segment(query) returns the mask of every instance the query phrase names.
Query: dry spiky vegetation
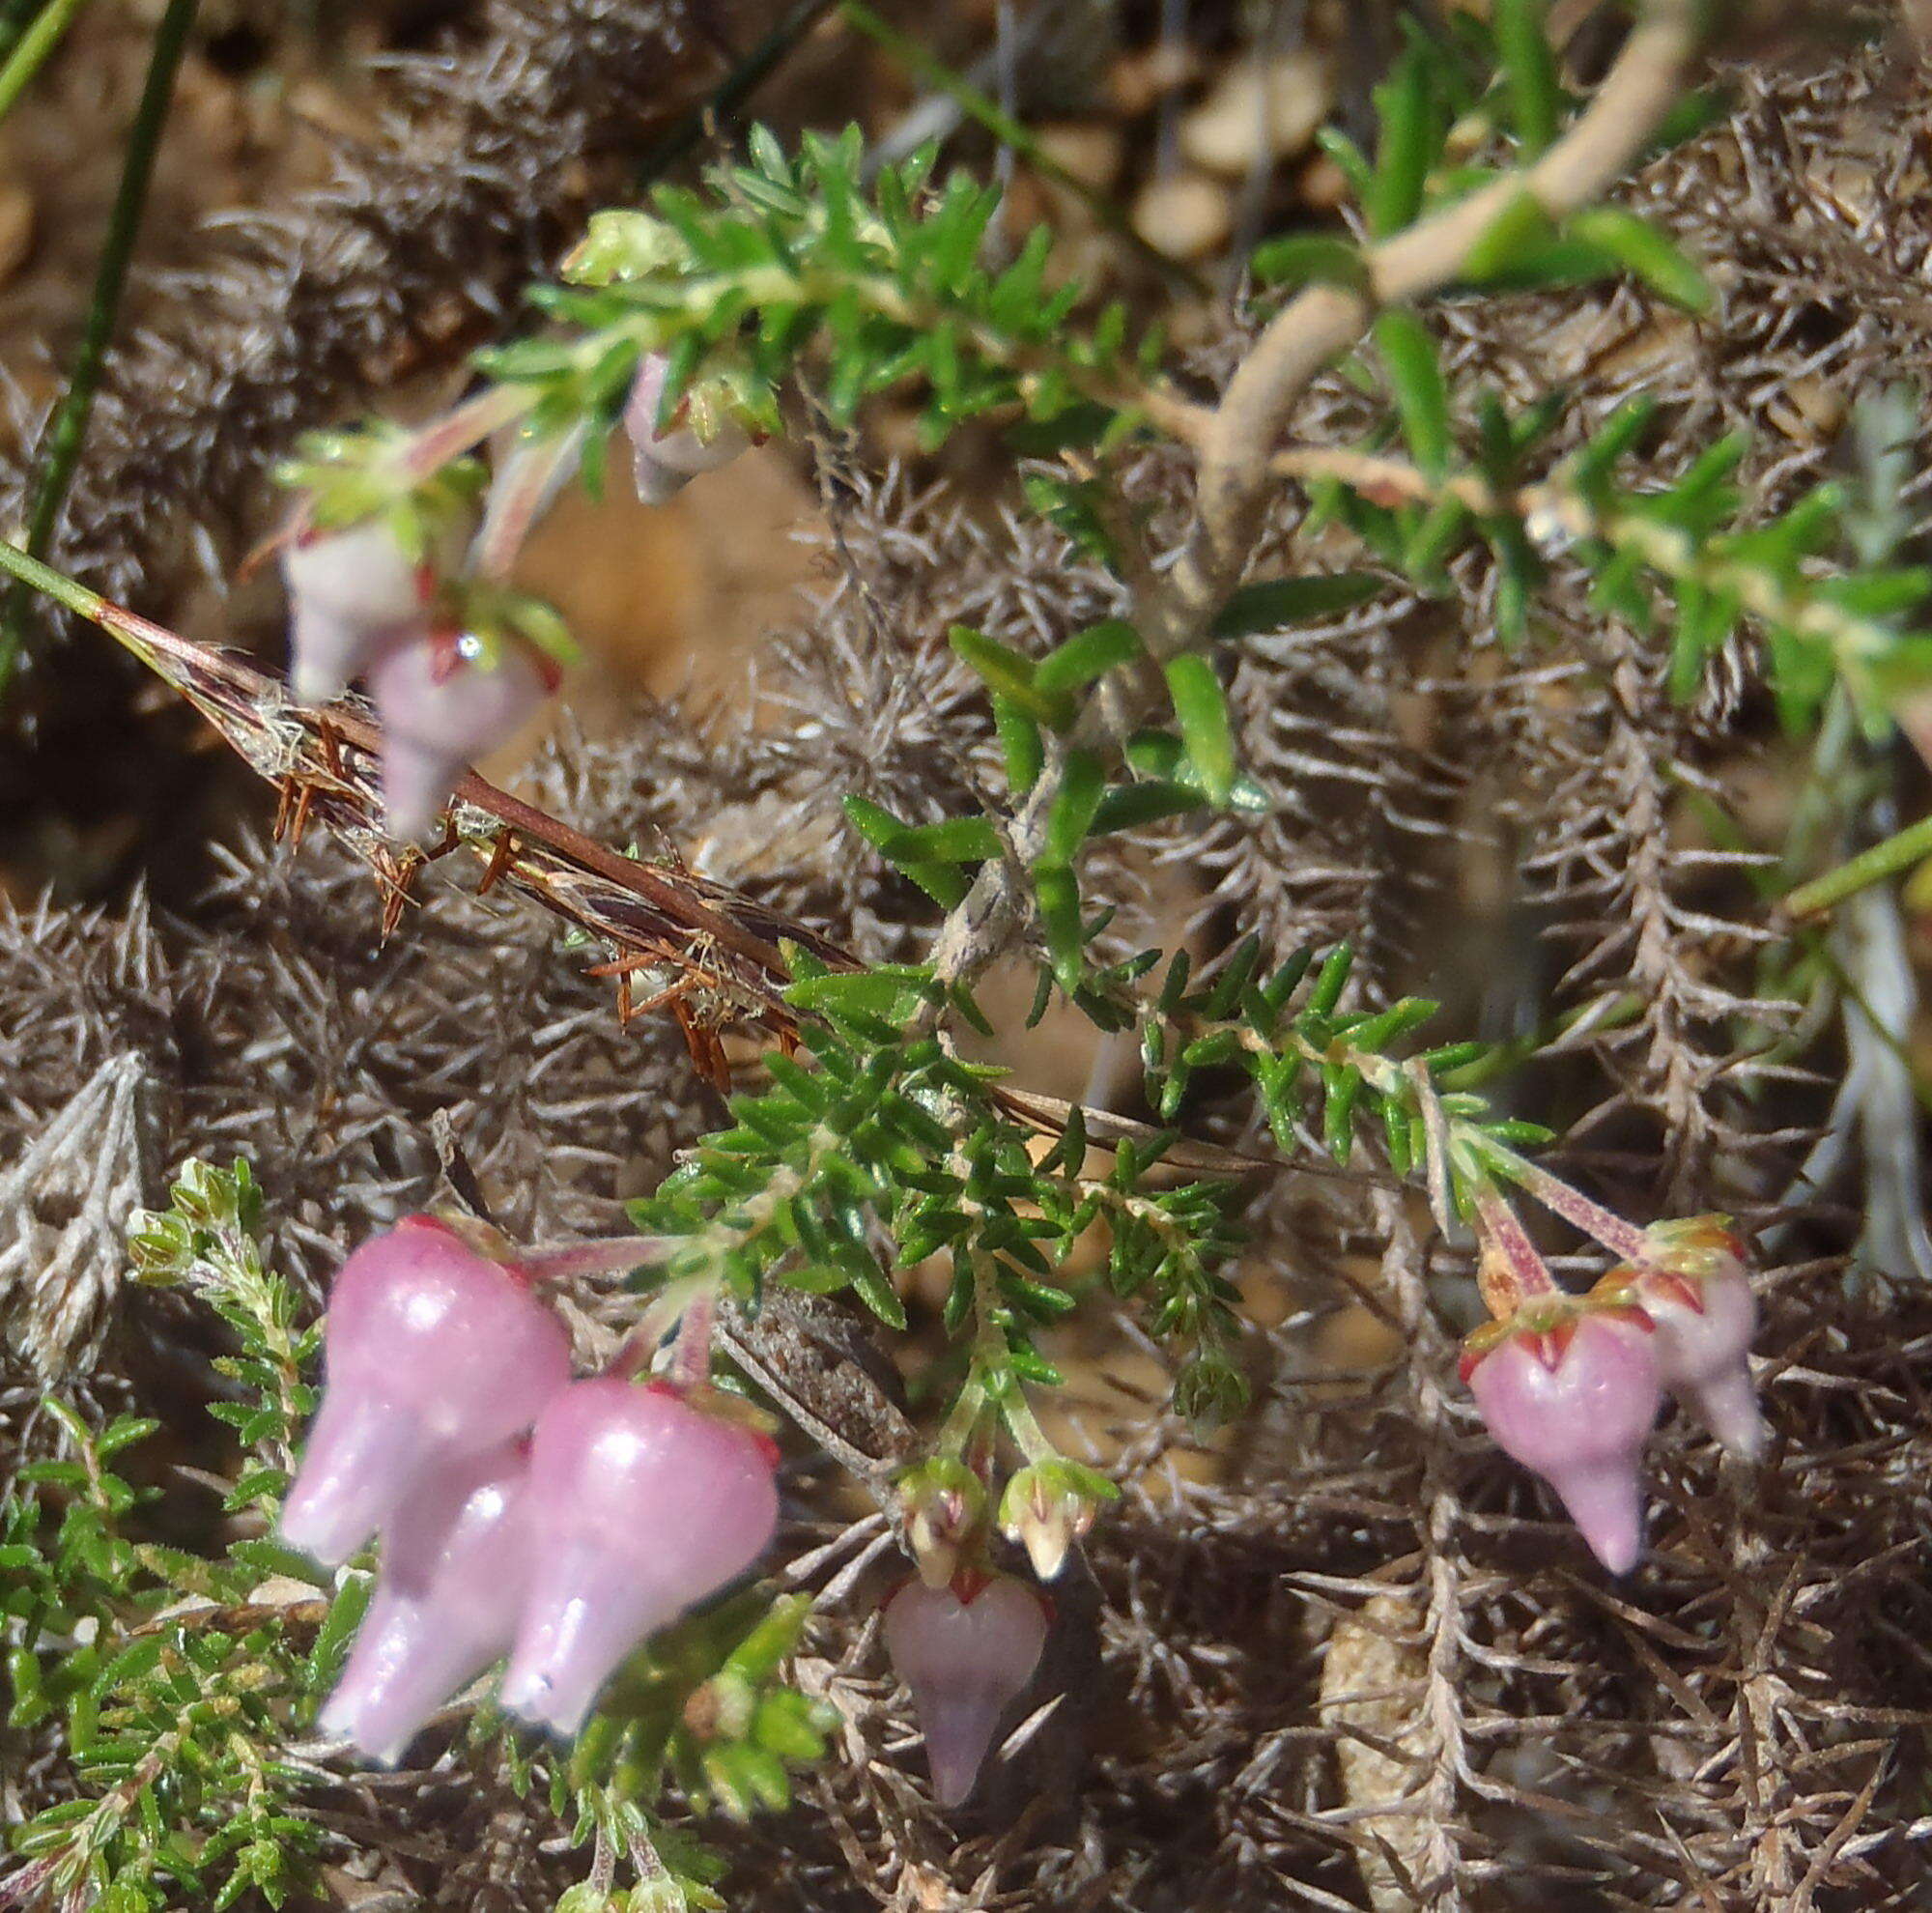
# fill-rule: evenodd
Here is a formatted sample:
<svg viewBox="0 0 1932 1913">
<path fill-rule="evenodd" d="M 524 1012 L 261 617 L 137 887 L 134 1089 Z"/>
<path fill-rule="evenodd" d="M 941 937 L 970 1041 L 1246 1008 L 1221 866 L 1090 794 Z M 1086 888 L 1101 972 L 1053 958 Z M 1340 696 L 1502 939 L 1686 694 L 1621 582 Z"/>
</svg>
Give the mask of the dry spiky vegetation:
<svg viewBox="0 0 1932 1913">
<path fill-rule="evenodd" d="M 925 1807 L 872 1615 L 895 1569 L 882 1518 L 820 1463 L 799 1464 L 783 1557 L 825 1600 L 799 1673 L 841 1717 L 833 1754 L 787 1812 L 724 1834 L 731 1903 L 749 1908 L 1679 1907 L 1878 1912 L 1932 1894 L 1932 1289 L 1898 1266 L 1848 1271 L 1859 1221 L 1918 1213 L 1917 1156 L 1832 1094 L 1847 1050 L 1831 1006 L 1804 1011 L 1752 879 L 1780 853 L 1804 765 L 1776 732 L 1755 650 L 1734 644 L 1692 704 L 1672 701 L 1657 646 L 1596 608 L 1560 556 L 1541 642 L 1514 659 L 1494 650 L 1491 561 L 1467 554 L 1446 597 L 1388 590 L 1369 606 L 1250 646 L 1231 689 L 1245 764 L 1286 800 L 1269 815 L 1158 826 L 1116 841 L 1094 890 L 1121 903 L 1118 948 L 1183 941 L 1207 958 L 1251 930 L 1275 954 L 1348 936 L 1368 1000 L 1426 985 L 1460 1032 L 1534 1039 L 1535 1062 L 1500 1093 L 1566 1132 L 1556 1157 L 1639 1218 L 1721 1207 L 1759 1231 L 1769 1460 L 1747 1470 L 1674 1423 L 1661 1442 L 1647 1564 L 1613 1586 L 1482 1436 L 1453 1373 L 1455 1336 L 1474 1319 L 1466 1257 L 1374 1172 L 1269 1175 L 1247 1201 L 1252 1418 L 1206 1443 L 1161 1406 L 1162 1369 L 1125 1322 L 1069 1331 L 1074 1434 L 1124 1485 L 1064 1595 L 1051 1708 L 974 1814 L 949 1825 Z M 119 1218 L 187 1156 L 252 1160 L 283 1266 L 312 1286 L 368 1228 L 455 1190 L 526 1238 L 609 1230 L 615 1200 L 650 1186 L 721 1109 L 667 1019 L 622 1026 L 550 916 L 432 872 L 386 942 L 382 891 L 332 842 L 277 848 L 254 826 L 194 898 L 10 908 L 0 918 L 0 1444 L 34 1452 L 43 1387 L 174 1415 L 205 1384 L 211 1330 L 186 1305 L 124 1286 Z M 854 443 L 810 445 L 827 523 L 822 586 L 758 662 L 754 718 L 664 706 L 549 747 L 531 795 L 599 842 L 657 845 L 871 961 L 921 954 L 938 913 L 854 843 L 838 806 L 854 790 L 920 822 L 978 806 L 998 756 L 977 681 L 946 644 L 956 621 L 1033 652 L 1116 608 L 1115 583 L 1054 533 Z M 399 355 L 430 305 L 488 312 L 580 202 L 564 155 L 614 151 L 674 8 L 501 3 L 388 156 L 287 214 L 288 245 L 210 264 L 221 322 L 146 337 L 123 360 L 64 547 L 83 575 L 163 612 L 193 523 L 242 518 L 265 455 Z M 1629 188 L 1708 266 L 1720 308 L 1693 322 L 1638 289 L 1446 301 L 1429 314 L 1448 361 L 1522 401 L 1561 388 L 1574 437 L 1637 388 L 1663 404 L 1645 460 L 1668 476 L 1732 425 L 1754 434 L 1745 481 L 1767 515 L 1854 459 L 1843 426 L 1853 398 L 1928 372 L 1932 342 L 1922 73 L 1901 27 L 1845 44 L 1802 35 L 1734 69 L 1726 116 Z M 387 1778 L 336 1771 L 316 1797 L 342 1904 L 542 1907 L 581 1870 L 542 1808 L 457 1758 Z M 860 1454 L 892 1460 L 896 1377 L 853 1356 L 860 1330 L 813 1312 L 767 1359 Z M 1179 455 L 1144 452 L 1124 479 L 1158 557 L 1187 532 Z M 12 1818 L 67 1785 L 48 1749 L 0 1729 L 0 1814 Z M 1354 443 L 1367 422 L 1358 389 L 1328 374 L 1294 414 L 1298 444 Z M 1259 540 L 1269 568 L 1350 561 L 1284 500 Z M 1259 1149 L 1266 1128 L 1236 1097 L 1202 1105 L 1201 1137 Z M 1253 337 L 1223 320 L 1193 369 L 1217 387 Z M 623 1299 L 582 1293 L 575 1325 L 587 1349 L 606 1344 Z M 1041 1075 L 1073 1095 L 1108 1062 L 1084 1050 Z M 1895 772 L 1847 744 L 1839 774 L 1890 791 Z M 1837 961 L 1871 991 L 1879 959 L 1839 943 Z M 1752 818 L 1735 838 L 1713 831 L 1715 807 Z M 810 1340 L 844 1358 L 808 1374 Z"/>
</svg>

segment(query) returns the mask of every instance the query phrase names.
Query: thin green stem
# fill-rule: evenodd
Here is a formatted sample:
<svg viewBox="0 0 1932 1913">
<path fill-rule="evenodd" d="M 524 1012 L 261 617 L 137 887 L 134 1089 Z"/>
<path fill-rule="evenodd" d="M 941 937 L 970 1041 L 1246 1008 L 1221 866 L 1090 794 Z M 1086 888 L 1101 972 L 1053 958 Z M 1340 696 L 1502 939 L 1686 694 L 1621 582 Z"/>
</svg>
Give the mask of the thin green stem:
<svg viewBox="0 0 1932 1913">
<path fill-rule="evenodd" d="M 0 26 L 0 38 L 11 33 L 0 55 L 6 63 L 0 67 L 0 118 L 10 111 L 60 41 L 88 0 L 50 0 L 29 19 L 16 13 Z"/>
<path fill-rule="evenodd" d="M 562 1280 L 588 1274 L 625 1273 L 661 1263 L 673 1244 L 663 1237 L 636 1236 L 596 1239 L 549 1246 L 541 1245 L 517 1253 L 512 1267 L 534 1283 Z"/>
<path fill-rule="evenodd" d="M 0 65 L 10 59 L 24 34 L 51 0 L 0 0 Z"/>
<path fill-rule="evenodd" d="M 1821 876 L 1788 894 L 1783 902 L 1786 915 L 1798 919 L 1825 912 L 1859 892 L 1906 871 L 1932 854 L 1932 817 L 1927 817 L 1892 835 Z"/>
<path fill-rule="evenodd" d="M 987 1391 L 977 1366 L 973 1364 L 932 1445 L 936 1455 L 965 1459 L 969 1445 L 977 1439 L 987 1406 Z"/>
<path fill-rule="evenodd" d="M 102 624 L 106 614 L 112 609 L 106 599 L 36 558 L 15 545 L 0 540 L 0 570 L 13 579 L 17 586 L 38 591 L 90 622 Z"/>
<path fill-rule="evenodd" d="M 197 9 L 197 0 L 169 0 L 156 34 L 143 89 L 128 133 L 127 153 L 98 269 L 85 326 L 64 393 L 42 441 L 40 472 L 29 516 L 27 553 L 40 558 L 48 549 L 78 458 L 115 328 L 177 75 Z M 0 627 L 0 692 L 4 692 L 21 649 L 25 593 L 17 587 L 9 594 L 4 627 Z M 71 10 L 77 0 L 54 0 Z M 28 50 L 23 43 L 15 61 Z"/>
<path fill-rule="evenodd" d="M 1000 1324 L 998 1277 L 993 1256 L 976 1248 L 971 1252 L 974 1281 L 975 1338 L 972 1361 L 986 1394 L 1029 1464 L 1058 1458 L 1058 1451 L 1042 1430 L 1028 1401 L 1022 1382 L 1014 1369 L 1007 1335 Z"/>
<path fill-rule="evenodd" d="M 1029 1465 L 1061 1459 L 1060 1453 L 1039 1423 L 1017 1378 L 1009 1371 L 1005 1390 L 1000 1397 L 999 1406 L 1009 1431 Z"/>
<path fill-rule="evenodd" d="M 717 1304 L 717 1290 L 709 1288 L 695 1295 L 680 1319 L 671 1356 L 670 1374 L 674 1385 L 682 1391 L 691 1391 L 709 1384 L 712 1368 L 712 1345 Z"/>
<path fill-rule="evenodd" d="M 20 588 L 38 591 L 107 634 L 148 668 L 168 678 L 162 658 L 191 654 L 193 647 L 169 631 L 123 608 L 57 571 L 13 544 L 0 539 L 0 573 L 11 577 Z"/>
<path fill-rule="evenodd" d="M 1847 818 L 1872 796 L 1869 764 L 1861 770 L 1858 750 L 1860 734 L 1856 712 L 1843 682 L 1833 684 L 1824 706 L 1805 777 L 1795 801 L 1776 871 L 1763 872 L 1770 897 L 1792 886 L 1799 874 L 1839 848 Z M 1820 850 L 1830 838 L 1833 848 Z"/>
</svg>

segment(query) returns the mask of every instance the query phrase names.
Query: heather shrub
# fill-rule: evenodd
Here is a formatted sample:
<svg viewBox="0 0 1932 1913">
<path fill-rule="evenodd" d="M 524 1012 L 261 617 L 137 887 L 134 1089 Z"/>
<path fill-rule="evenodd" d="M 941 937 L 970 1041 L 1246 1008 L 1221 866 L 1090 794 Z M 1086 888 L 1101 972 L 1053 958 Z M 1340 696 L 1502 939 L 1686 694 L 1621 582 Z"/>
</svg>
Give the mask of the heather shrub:
<svg viewBox="0 0 1932 1913">
<path fill-rule="evenodd" d="M 495 234 L 452 277 L 517 276 L 565 221 L 543 168 L 577 128 L 595 175 L 619 138 L 607 88 L 685 45 L 682 9 L 498 9 L 419 112 L 492 137 L 488 163 L 412 204 L 407 139 L 299 209 L 298 266 L 246 394 L 211 368 L 160 399 L 152 333 L 113 360 L 78 476 L 38 466 L 53 512 L 0 566 L 72 620 L 30 640 L 19 696 L 111 640 L 273 791 L 273 839 L 228 846 L 190 910 L 44 904 L 0 921 L 0 1322 L 19 1382 L 5 1391 L 8 1904 L 490 1903 L 526 1906 L 1908 1906 L 1925 1888 L 1927 1325 L 1912 932 L 1932 829 L 1907 822 L 1924 732 L 1915 240 L 1906 158 L 1865 165 L 1855 222 L 1829 205 L 1910 48 L 1796 32 L 1769 66 L 1735 10 L 1650 0 L 1580 33 L 1538 0 L 1391 19 L 1362 113 L 1319 134 L 1347 204 L 1328 225 L 1253 234 L 1227 298 L 1190 303 L 1170 271 L 1106 297 L 943 140 L 881 154 L 857 129 L 722 128 L 757 55 L 650 161 L 655 183 L 590 215 L 426 421 L 340 415 L 370 381 L 332 343 L 375 270 L 344 227 L 428 265 L 409 232 Z M 566 489 L 630 482 L 649 506 L 719 481 L 761 445 L 814 474 L 827 564 L 741 708 L 654 703 L 594 740 L 562 727 L 510 791 L 475 774 L 582 662 L 568 620 L 523 584 L 518 557 Z M 168 628 L 173 555 L 119 498 L 138 456 L 196 435 L 221 451 L 195 510 L 273 530 L 288 644 L 255 657 Z M 1027 156 L 1028 130 L 945 67 L 942 94 Z M 267 404 L 302 323 L 321 322 L 302 403 Z M 908 58 L 902 29 L 851 1 L 845 26 Z M 89 420 L 86 363 L 57 416 Z"/>
</svg>

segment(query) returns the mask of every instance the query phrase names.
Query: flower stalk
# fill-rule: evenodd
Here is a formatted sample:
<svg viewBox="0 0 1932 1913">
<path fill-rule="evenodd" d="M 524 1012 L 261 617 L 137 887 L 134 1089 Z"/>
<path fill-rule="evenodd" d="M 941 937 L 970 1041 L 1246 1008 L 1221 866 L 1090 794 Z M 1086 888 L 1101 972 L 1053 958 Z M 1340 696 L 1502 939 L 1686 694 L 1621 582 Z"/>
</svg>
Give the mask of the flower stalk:
<svg viewBox="0 0 1932 1913">
<path fill-rule="evenodd" d="M 1477 1144 L 1486 1162 L 1548 1209 L 1622 1259 L 1641 1263 L 1651 1254 L 1651 1242 L 1645 1231 L 1582 1193 L 1548 1169 L 1489 1136 Z"/>
</svg>

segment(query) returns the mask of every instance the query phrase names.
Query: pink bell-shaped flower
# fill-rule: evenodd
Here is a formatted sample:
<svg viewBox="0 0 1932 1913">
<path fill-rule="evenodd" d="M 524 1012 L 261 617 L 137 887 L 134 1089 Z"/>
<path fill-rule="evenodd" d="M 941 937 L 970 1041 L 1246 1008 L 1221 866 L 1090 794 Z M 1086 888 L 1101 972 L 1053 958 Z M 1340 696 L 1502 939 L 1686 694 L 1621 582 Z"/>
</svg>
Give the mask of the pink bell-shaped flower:
<svg viewBox="0 0 1932 1913">
<path fill-rule="evenodd" d="M 393 1764 L 437 1709 L 509 1649 L 514 1635 L 530 1566 L 526 1453 L 521 1440 L 445 1467 L 432 1468 L 395 1509 L 388 1524 L 377 1587 L 346 1667 L 317 1724 L 324 1732 L 348 1739 L 376 1763 Z"/>
<path fill-rule="evenodd" d="M 1511 1318 L 1478 1333 L 1463 1356 L 1463 1372 L 1491 1435 L 1506 1453 L 1540 1475 L 1555 1490 L 1593 1553 L 1615 1574 L 1630 1571 L 1640 1554 L 1642 1534 L 1640 1455 L 1659 1410 L 1662 1392 L 1656 1333 L 1641 1310 L 1583 1302 L 1565 1297 L 1538 1295 Z"/>
<path fill-rule="evenodd" d="M 1038 1596 L 1017 1580 L 1005 1574 L 986 1578 L 965 1571 L 950 1586 L 935 1588 L 917 1582 L 906 1585 L 887 1605 L 883 1620 L 886 1645 L 895 1670 L 910 1691 L 925 1741 L 935 1801 L 943 1808 L 958 1807 L 971 1795 L 1002 1715 L 1026 1688 L 1042 1651 L 1048 1628 L 1047 1613 Z"/>
<path fill-rule="evenodd" d="M 308 530 L 292 537 L 281 548 L 281 564 L 291 611 L 291 684 L 296 699 L 316 705 L 332 700 L 395 646 L 423 630 L 428 612 L 426 568 L 408 557 L 385 524 L 372 520 L 339 530 Z"/>
<path fill-rule="evenodd" d="M 751 440 L 739 425 L 722 420 L 704 436 L 685 425 L 659 435 L 656 422 L 664 389 L 668 362 L 662 354 L 650 354 L 642 360 L 624 412 L 624 426 L 635 450 L 635 483 L 639 501 L 649 505 L 663 504 L 677 494 L 696 475 L 726 465 L 750 447 Z"/>
<path fill-rule="evenodd" d="M 1656 1259 L 1612 1271 L 1604 1286 L 1623 1288 L 1656 1325 L 1655 1345 L 1662 1383 L 1732 1454 L 1750 1461 L 1762 1452 L 1767 1433 L 1751 1379 L 1748 1356 L 1757 1311 L 1739 1241 L 1715 1217 L 1654 1226 L 1645 1232 Z"/>
<path fill-rule="evenodd" d="M 779 1514 L 772 1445 L 751 1429 L 700 1410 L 668 1389 L 609 1377 L 574 1384 L 547 1408 L 534 1430 L 531 1463 L 533 1575 L 501 1696 L 503 1707 L 565 1736 L 580 1728 L 605 1680 L 642 1641 L 751 1567 L 769 1544 Z"/>
<path fill-rule="evenodd" d="M 369 672 L 370 687 L 383 726 L 382 776 L 386 826 L 392 835 L 408 839 L 423 837 L 446 804 L 454 785 L 476 757 L 509 741 L 543 703 L 555 680 L 522 643 L 505 639 L 494 660 L 486 657 L 484 644 L 471 634 L 436 633 L 394 646 L 379 658 Z"/>
<path fill-rule="evenodd" d="M 430 1473 L 484 1452 L 524 1432 L 569 1382 L 569 1340 L 561 1325 L 509 1271 L 433 1217 L 413 1216 L 358 1247 L 343 1267 L 331 1291 L 324 1343 L 325 1390 L 282 1514 L 281 1532 L 287 1543 L 332 1567 L 349 1558 Z"/>
</svg>

